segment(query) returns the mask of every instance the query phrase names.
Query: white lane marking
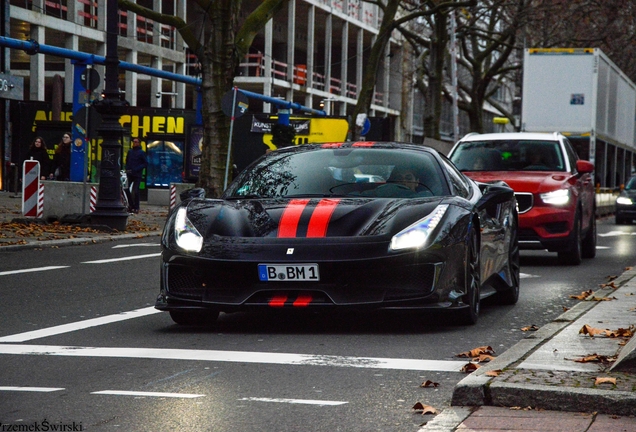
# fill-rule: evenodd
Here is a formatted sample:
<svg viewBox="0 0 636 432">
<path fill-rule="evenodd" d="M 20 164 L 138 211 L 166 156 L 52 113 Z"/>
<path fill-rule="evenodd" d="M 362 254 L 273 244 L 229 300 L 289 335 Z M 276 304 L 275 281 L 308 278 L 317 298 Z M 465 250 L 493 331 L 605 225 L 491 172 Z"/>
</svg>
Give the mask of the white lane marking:
<svg viewBox="0 0 636 432">
<path fill-rule="evenodd" d="M 131 260 L 148 258 L 153 257 L 157 257 L 161 256 L 161 253 L 153 253 L 155 254 L 150 254 L 133 256 L 117 258 L 91 261 L 82 262 L 82 264 L 98 264 L 115 262 Z"/>
<path fill-rule="evenodd" d="M 520 277 L 521 279 L 528 278 L 534 278 L 541 277 L 538 275 L 534 275 L 530 274 L 520 273 Z"/>
<path fill-rule="evenodd" d="M 65 388 L 57 388 L 39 387 L 35 387 L 13 386 L 0 386 L 0 391 L 11 391 L 34 392 L 53 392 L 58 391 L 65 390 Z"/>
<path fill-rule="evenodd" d="M 316 400 L 293 399 L 271 398 L 266 398 L 249 397 L 237 399 L 243 401 L 248 401 L 271 402 L 279 403 L 302 404 L 316 405 L 327 406 L 335 406 L 349 403 L 346 401 L 338 401 Z"/>
<path fill-rule="evenodd" d="M 140 309 L 102 317 L 51 327 L 8 336 L 0 337 L 0 342 L 21 342 L 60 334 L 84 329 L 97 326 L 145 316 L 161 312 L 153 307 L 148 307 Z"/>
<path fill-rule="evenodd" d="M 111 247 L 114 249 L 120 248 L 139 247 L 156 247 L 161 245 L 158 243 L 142 243 L 140 244 L 128 244 L 118 245 Z"/>
<path fill-rule="evenodd" d="M 402 370 L 459 372 L 468 361 L 428 360 L 391 358 L 353 357 L 323 355 L 315 355 L 287 353 L 205 350 L 144 348 L 122 347 L 124 348 L 39 345 L 8 345 L 0 344 L 0 354 L 27 355 L 46 355 L 57 356 L 150 359 L 205 361 L 308 366 L 323 366 Z"/>
<path fill-rule="evenodd" d="M 119 395 L 126 396 L 149 397 L 157 397 L 180 398 L 197 398 L 206 396 L 201 394 L 172 393 L 158 392 L 151 392 L 129 391 L 107 390 L 102 390 L 104 391 L 91 392 L 91 394 L 100 395 Z"/>
<path fill-rule="evenodd" d="M 35 272 L 53 270 L 67 268 L 71 266 L 46 266 L 48 267 L 44 267 L 25 269 L 8 271 L 0 272 L 0 276 L 8 275 Z"/>
<path fill-rule="evenodd" d="M 598 246 L 597 244 L 596 249 L 599 250 L 610 249 L 610 247 L 606 246 Z"/>
<path fill-rule="evenodd" d="M 610 231 L 606 233 L 597 233 L 597 236 L 603 237 L 614 236 L 631 236 L 636 235 L 636 232 L 615 231 L 614 231 Z"/>
</svg>

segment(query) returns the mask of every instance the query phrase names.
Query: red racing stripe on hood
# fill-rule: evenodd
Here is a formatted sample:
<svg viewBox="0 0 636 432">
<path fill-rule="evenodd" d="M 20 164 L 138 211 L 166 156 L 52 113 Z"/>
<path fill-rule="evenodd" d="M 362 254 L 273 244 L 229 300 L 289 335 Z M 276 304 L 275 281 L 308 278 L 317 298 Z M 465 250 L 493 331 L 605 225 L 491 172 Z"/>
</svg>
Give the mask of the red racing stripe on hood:
<svg viewBox="0 0 636 432">
<path fill-rule="evenodd" d="M 297 230 L 299 221 L 303 211 L 309 202 L 309 199 L 294 199 L 289 202 L 282 215 L 279 224 L 277 237 L 282 238 L 290 238 L 296 237 Z"/>
<path fill-rule="evenodd" d="M 330 220 L 334 211 L 340 200 L 338 199 L 323 199 L 317 205 L 313 212 L 309 222 L 306 237 L 325 237 Z"/>
</svg>

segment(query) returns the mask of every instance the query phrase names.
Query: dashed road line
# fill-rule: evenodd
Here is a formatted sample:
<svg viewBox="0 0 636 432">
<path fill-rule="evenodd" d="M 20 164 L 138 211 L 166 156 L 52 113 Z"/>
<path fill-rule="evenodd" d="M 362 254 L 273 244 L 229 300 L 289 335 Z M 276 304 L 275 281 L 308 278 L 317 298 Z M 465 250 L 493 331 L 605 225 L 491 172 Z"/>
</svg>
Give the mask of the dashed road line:
<svg viewBox="0 0 636 432">
<path fill-rule="evenodd" d="M 82 262 L 82 264 L 99 264 L 115 262 L 132 260 L 148 258 L 157 257 L 161 256 L 161 253 L 155 253 L 153 254 L 149 254 L 132 256 L 116 258 L 108 259 L 89 261 Z"/>
<path fill-rule="evenodd" d="M 176 398 L 193 398 L 206 397 L 202 394 L 171 393 L 161 392 L 148 392 L 132 391 L 110 390 L 104 390 L 102 391 L 91 392 L 91 394 L 96 395 L 111 395 L 124 396 L 147 397 Z"/>
<path fill-rule="evenodd" d="M 22 342 L 84 329 L 97 326 L 145 316 L 162 312 L 152 307 L 148 307 L 131 311 L 81 321 L 17 334 L 0 337 L 0 343 L 5 342 Z"/>
<path fill-rule="evenodd" d="M 0 272 L 0 276 L 1 276 L 26 273 L 35 272 L 54 270 L 67 268 L 71 266 L 45 266 L 47 267 L 42 267 L 26 269 L 15 270 L 7 271 Z"/>
<path fill-rule="evenodd" d="M 0 391 L 8 391 L 31 392 L 52 392 L 65 390 L 65 388 L 38 387 L 15 386 L 0 386 Z"/>
<path fill-rule="evenodd" d="M 326 406 L 334 406 L 343 405 L 349 403 L 346 401 L 339 401 L 317 400 L 294 399 L 272 398 L 268 398 L 248 397 L 239 399 L 237 400 L 244 401 L 269 402 L 279 403 L 300 404 L 304 404 Z"/>
</svg>

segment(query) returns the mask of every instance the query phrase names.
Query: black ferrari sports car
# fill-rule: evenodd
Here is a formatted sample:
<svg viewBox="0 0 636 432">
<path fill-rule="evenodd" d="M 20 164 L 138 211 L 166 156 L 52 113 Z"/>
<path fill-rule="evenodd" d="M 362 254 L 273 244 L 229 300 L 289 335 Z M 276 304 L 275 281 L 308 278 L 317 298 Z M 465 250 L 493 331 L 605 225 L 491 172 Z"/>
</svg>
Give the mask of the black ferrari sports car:
<svg viewBox="0 0 636 432">
<path fill-rule="evenodd" d="M 201 324 L 214 322 L 220 313 L 256 308 L 324 310 L 340 308 L 364 308 L 412 310 L 433 308 L 455 310 L 458 322 L 469 324 L 477 321 L 480 310 L 480 299 L 496 294 L 500 303 L 513 304 L 518 300 L 520 275 L 517 227 L 518 219 L 514 192 L 503 182 L 477 183 L 463 175 L 444 155 L 429 147 L 391 142 L 346 142 L 294 146 L 266 154 L 238 175 L 219 200 L 196 197 L 185 199 L 170 213 L 162 235 L 161 285 L 155 308 L 169 313 L 177 324 Z"/>
</svg>

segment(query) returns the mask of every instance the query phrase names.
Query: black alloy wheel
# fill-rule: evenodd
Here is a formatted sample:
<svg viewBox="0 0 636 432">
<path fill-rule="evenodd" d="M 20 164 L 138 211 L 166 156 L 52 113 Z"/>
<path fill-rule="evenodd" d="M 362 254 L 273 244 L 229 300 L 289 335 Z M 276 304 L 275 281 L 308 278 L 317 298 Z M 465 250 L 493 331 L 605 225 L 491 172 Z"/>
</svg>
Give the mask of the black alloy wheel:
<svg viewBox="0 0 636 432">
<path fill-rule="evenodd" d="M 471 229 L 470 237 L 466 253 L 466 259 L 465 282 L 464 290 L 466 293 L 463 297 L 463 302 L 468 306 L 460 311 L 459 322 L 464 325 L 470 325 L 475 324 L 478 320 L 480 309 L 480 296 L 481 292 L 480 269 L 480 259 L 479 240 L 477 234 Z"/>
</svg>

